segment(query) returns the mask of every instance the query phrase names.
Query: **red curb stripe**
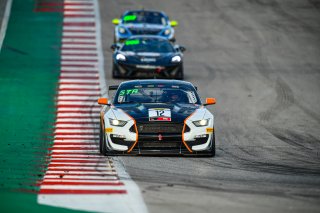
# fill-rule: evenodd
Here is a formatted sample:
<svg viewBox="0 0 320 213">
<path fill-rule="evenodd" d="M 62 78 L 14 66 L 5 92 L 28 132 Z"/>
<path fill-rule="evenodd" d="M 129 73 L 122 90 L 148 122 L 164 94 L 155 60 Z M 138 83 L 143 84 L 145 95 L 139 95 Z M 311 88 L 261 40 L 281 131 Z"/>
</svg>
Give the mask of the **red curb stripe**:
<svg viewBox="0 0 320 213">
<path fill-rule="evenodd" d="M 62 64 L 63 67 L 94 67 L 97 65 L 93 64 Z"/>
<path fill-rule="evenodd" d="M 56 112 L 60 114 L 65 113 L 79 113 L 77 114 L 83 113 L 90 114 L 88 113 L 94 114 L 96 115 L 92 115 L 91 119 L 95 119 L 99 118 L 99 111 L 93 111 L 93 113 L 91 109 L 87 110 L 89 109 L 79 109 L 75 111 L 76 110 L 63 110 L 61 109 Z"/>
<path fill-rule="evenodd" d="M 79 36 L 75 35 L 73 36 L 64 36 L 61 38 L 66 39 L 84 39 L 93 40 L 97 37 L 93 36 Z"/>
<path fill-rule="evenodd" d="M 69 174 L 64 172 L 60 173 L 59 172 L 55 173 L 50 173 L 45 175 L 49 175 L 62 176 L 63 179 L 63 176 L 94 176 L 103 177 L 107 176 L 116 177 L 116 174 L 99 173 L 72 173 Z"/>
<path fill-rule="evenodd" d="M 79 133 L 75 132 L 69 132 L 71 133 L 67 132 L 60 132 L 58 133 L 54 133 L 55 137 L 56 136 L 71 135 L 69 136 L 74 135 L 86 135 L 88 136 L 93 135 L 97 135 L 96 133 L 92 132 L 77 132 Z"/>
<path fill-rule="evenodd" d="M 96 138 L 90 137 L 72 137 L 68 138 L 64 137 L 58 137 L 54 139 L 57 140 L 89 140 L 98 141 L 99 139 L 97 136 Z M 94 154 L 97 155 L 98 157 L 98 154 Z"/>
<path fill-rule="evenodd" d="M 60 79 L 76 79 L 74 80 L 80 79 L 84 79 L 84 80 L 88 79 L 89 81 L 89 79 L 94 80 L 98 80 L 99 77 L 94 77 L 96 76 L 89 77 L 85 76 L 85 77 L 80 76 L 76 77 L 62 76 L 60 76 Z"/>
<path fill-rule="evenodd" d="M 38 3 L 37 6 L 42 7 L 46 6 L 53 7 L 62 6 L 60 7 L 65 6 L 93 6 L 93 4 L 88 2 L 75 3 L 71 3 L 70 1 L 70 3 L 54 2 L 41 2 L 43 3 Z"/>
<path fill-rule="evenodd" d="M 60 61 L 71 62 L 81 62 L 79 61 L 84 62 L 98 62 L 98 59 L 64 59 Z"/>
<path fill-rule="evenodd" d="M 64 21 L 63 26 L 78 26 L 82 27 L 87 26 L 95 26 L 95 22 L 65 22 Z"/>
<path fill-rule="evenodd" d="M 102 96 L 100 95 L 86 94 L 60 94 L 57 96 L 85 96 L 89 97 L 94 96 Z"/>
<path fill-rule="evenodd" d="M 94 124 L 99 124 L 99 122 L 56 122 L 55 125 L 64 124 L 79 124 L 80 125 L 91 124 L 96 125 Z"/>
<path fill-rule="evenodd" d="M 120 182 L 121 183 L 104 182 L 57 182 L 45 181 L 40 184 L 42 185 L 90 185 L 99 186 L 97 185 L 106 186 L 123 186 L 124 184 Z"/>
<path fill-rule="evenodd" d="M 72 163 L 70 162 L 77 163 L 106 163 L 106 160 L 104 159 L 96 159 L 98 160 L 91 159 L 75 160 L 76 159 L 66 160 L 67 159 L 61 160 L 51 159 L 51 163 L 55 162 L 60 163 L 58 162 L 65 163 L 69 162 Z"/>
<path fill-rule="evenodd" d="M 85 147 L 84 148 L 78 147 L 54 147 L 52 148 L 48 148 L 49 151 L 66 150 L 75 151 L 86 150 L 90 151 L 88 150 L 97 150 L 97 147 L 89 147 L 91 148 Z"/>
<path fill-rule="evenodd" d="M 67 17 L 78 18 L 91 18 L 96 16 L 93 14 L 65 14 L 64 17 L 65 17 L 69 18 Z"/>
<path fill-rule="evenodd" d="M 97 54 L 95 53 L 64 53 L 60 55 L 64 56 L 97 56 Z"/>
<path fill-rule="evenodd" d="M 61 13 L 70 11 L 71 12 L 95 12 L 91 9 L 82 8 L 76 9 L 68 8 L 64 9 L 66 8 L 47 8 L 43 7 L 45 8 L 38 8 L 33 11 L 38 12 L 57 12 Z"/>
<path fill-rule="evenodd" d="M 94 42 L 85 42 L 81 41 L 83 42 L 73 41 L 64 41 L 63 40 L 62 45 L 68 45 L 66 44 L 73 45 L 96 45 L 96 43 Z"/>
<path fill-rule="evenodd" d="M 100 89 L 98 88 L 60 88 L 59 91 L 100 91 Z"/>
<path fill-rule="evenodd" d="M 94 33 L 97 31 L 93 30 L 88 30 L 74 29 L 64 29 L 63 32 L 67 32 L 82 33 Z"/>
<path fill-rule="evenodd" d="M 117 179 L 106 177 L 105 179 L 91 178 L 87 178 L 83 179 L 79 178 L 69 178 L 63 177 L 65 178 L 60 179 L 62 178 L 56 179 L 58 178 L 44 178 L 43 182 L 44 181 L 49 180 L 72 180 L 79 181 L 83 180 L 94 181 L 108 181 L 112 180 L 115 181 L 119 181 L 119 179 Z"/>
<path fill-rule="evenodd" d="M 127 194 L 127 191 L 125 190 L 71 190 L 53 189 L 40 189 L 39 194 Z"/>
<path fill-rule="evenodd" d="M 72 84 L 81 85 L 99 85 L 99 83 L 97 82 L 79 82 L 73 81 L 75 82 L 71 81 L 73 82 L 60 82 L 57 84 L 62 85 L 68 85 Z"/>
<path fill-rule="evenodd" d="M 98 169 L 78 169 L 80 168 L 75 169 L 71 169 L 67 168 L 69 169 L 55 168 L 50 168 L 46 171 L 61 171 L 66 173 L 67 175 L 69 171 L 85 172 L 102 172 L 100 173 L 107 172 L 115 172 L 115 170 L 102 169 L 96 170 Z M 47 173 L 50 174 L 52 173 Z"/>
<path fill-rule="evenodd" d="M 86 71 L 82 71 L 72 70 L 61 70 L 61 73 L 70 73 L 85 74 L 93 74 L 97 75 L 99 72 L 95 70 L 89 71 L 91 70 Z"/>
<path fill-rule="evenodd" d="M 71 105 L 65 104 L 59 104 L 58 103 L 57 108 L 90 108 L 90 109 L 95 108 L 99 108 L 102 106 L 96 105 L 92 105 L 94 106 L 90 105 L 76 104 Z M 95 102 L 94 104 L 96 104 Z"/>
<path fill-rule="evenodd" d="M 97 130 L 100 128 L 94 127 L 55 127 L 56 130 L 68 130 L 66 129 L 73 130 Z"/>
</svg>

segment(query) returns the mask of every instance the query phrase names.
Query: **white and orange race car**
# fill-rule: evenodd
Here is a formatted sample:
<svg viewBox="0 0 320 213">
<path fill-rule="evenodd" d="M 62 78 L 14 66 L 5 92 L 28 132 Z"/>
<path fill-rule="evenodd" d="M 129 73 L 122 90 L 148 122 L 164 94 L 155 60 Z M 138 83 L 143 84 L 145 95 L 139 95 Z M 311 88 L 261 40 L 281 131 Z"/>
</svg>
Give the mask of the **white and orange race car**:
<svg viewBox="0 0 320 213">
<path fill-rule="evenodd" d="M 204 106 L 214 104 L 216 102 L 214 98 L 207 98 L 206 103 L 202 104 L 195 87 L 191 83 L 177 80 L 163 80 L 155 79 L 153 80 L 135 80 L 123 82 L 118 86 L 111 86 L 108 90 L 112 89 L 116 90 L 114 98 L 111 103 L 107 98 L 99 98 L 98 103 L 103 105 L 100 118 L 100 152 L 104 155 L 133 154 L 156 154 L 207 155 L 214 156 L 216 152 L 214 126 L 214 115 Z"/>
</svg>

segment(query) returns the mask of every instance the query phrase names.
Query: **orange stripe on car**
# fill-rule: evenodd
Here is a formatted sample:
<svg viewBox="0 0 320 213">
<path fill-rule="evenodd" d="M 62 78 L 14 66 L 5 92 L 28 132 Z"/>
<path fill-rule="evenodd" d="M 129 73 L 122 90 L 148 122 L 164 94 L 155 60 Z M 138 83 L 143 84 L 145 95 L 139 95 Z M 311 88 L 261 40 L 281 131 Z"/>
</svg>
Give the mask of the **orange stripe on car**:
<svg viewBox="0 0 320 213">
<path fill-rule="evenodd" d="M 118 109 L 122 111 L 129 117 L 134 121 L 134 126 L 136 134 L 136 139 L 133 145 L 128 149 L 127 153 L 130 153 L 136 145 L 138 141 L 138 131 L 136 123 L 136 120 L 131 116 L 123 110 L 122 109 Z"/>
<path fill-rule="evenodd" d="M 186 123 L 187 119 L 189 119 L 196 111 L 196 110 L 188 116 L 184 121 L 184 124 L 182 132 L 182 141 L 183 143 L 190 153 L 194 152 L 192 150 L 187 144 L 184 139 L 184 132 L 186 127 Z"/>
</svg>

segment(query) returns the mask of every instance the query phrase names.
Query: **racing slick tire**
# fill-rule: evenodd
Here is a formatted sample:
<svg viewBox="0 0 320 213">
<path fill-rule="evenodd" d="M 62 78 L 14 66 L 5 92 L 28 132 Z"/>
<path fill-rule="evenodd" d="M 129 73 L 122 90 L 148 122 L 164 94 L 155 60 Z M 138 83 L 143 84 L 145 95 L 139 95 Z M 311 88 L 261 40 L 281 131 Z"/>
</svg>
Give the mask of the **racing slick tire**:
<svg viewBox="0 0 320 213">
<path fill-rule="evenodd" d="M 112 77 L 116 79 L 117 78 L 121 78 L 121 75 L 120 75 L 118 70 L 116 69 L 114 65 L 112 67 Z"/>
<path fill-rule="evenodd" d="M 184 72 L 183 65 L 177 74 L 176 72 L 176 74 L 174 78 L 178 80 L 183 80 L 184 78 Z"/>
<path fill-rule="evenodd" d="M 103 125 L 100 125 L 100 129 L 99 140 L 99 149 L 101 154 L 105 156 L 107 155 L 106 139 L 105 136 L 102 126 Z"/>
<path fill-rule="evenodd" d="M 210 154 L 211 157 L 214 157 L 216 153 L 216 148 L 215 139 L 215 135 L 213 132 L 212 139 L 212 144 Z"/>
</svg>

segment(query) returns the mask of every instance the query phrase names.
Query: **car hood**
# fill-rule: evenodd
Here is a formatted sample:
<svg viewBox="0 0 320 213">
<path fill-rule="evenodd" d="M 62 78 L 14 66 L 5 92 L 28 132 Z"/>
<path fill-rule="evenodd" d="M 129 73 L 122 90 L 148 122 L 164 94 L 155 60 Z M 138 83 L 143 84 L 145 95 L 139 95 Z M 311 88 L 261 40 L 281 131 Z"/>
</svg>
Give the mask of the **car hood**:
<svg viewBox="0 0 320 213">
<path fill-rule="evenodd" d="M 140 104 L 119 104 L 115 105 L 116 110 L 120 109 L 130 116 L 138 122 L 149 122 L 149 109 L 170 109 L 171 113 L 171 122 L 182 122 L 196 110 L 200 108 L 200 105 L 192 104 L 182 104 L 178 103 L 174 104 L 161 104 L 163 103 L 142 104 L 138 103 Z M 151 121 L 154 122 L 162 122 L 160 121 Z"/>
</svg>

